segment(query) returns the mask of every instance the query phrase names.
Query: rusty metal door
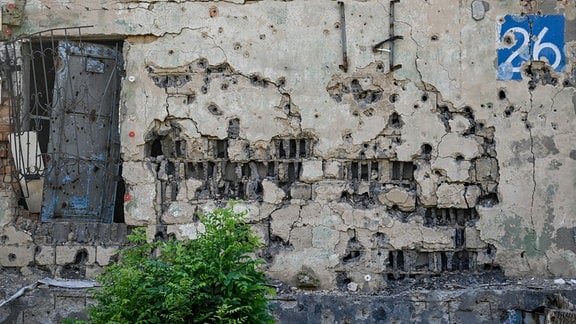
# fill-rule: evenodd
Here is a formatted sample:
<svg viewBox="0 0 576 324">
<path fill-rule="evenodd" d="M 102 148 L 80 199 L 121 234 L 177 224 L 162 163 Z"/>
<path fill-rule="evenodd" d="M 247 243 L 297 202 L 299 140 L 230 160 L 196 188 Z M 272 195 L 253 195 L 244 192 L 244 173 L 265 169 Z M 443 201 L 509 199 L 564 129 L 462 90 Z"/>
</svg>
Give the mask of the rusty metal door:
<svg viewBox="0 0 576 324">
<path fill-rule="evenodd" d="M 113 218 L 119 162 L 118 100 L 121 65 L 121 55 L 117 49 L 108 46 L 85 43 L 59 42 L 55 55 L 55 77 L 48 146 L 46 154 L 46 178 L 41 217 L 43 221 L 62 220 L 94 221 L 111 222 Z"/>
</svg>

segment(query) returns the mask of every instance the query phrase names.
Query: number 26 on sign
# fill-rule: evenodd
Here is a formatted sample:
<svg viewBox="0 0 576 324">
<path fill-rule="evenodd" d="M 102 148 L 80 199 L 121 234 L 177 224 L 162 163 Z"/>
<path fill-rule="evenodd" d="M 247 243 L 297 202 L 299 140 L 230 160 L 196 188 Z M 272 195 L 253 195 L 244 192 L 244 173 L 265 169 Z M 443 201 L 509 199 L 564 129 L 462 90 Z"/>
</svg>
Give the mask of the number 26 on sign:
<svg viewBox="0 0 576 324">
<path fill-rule="evenodd" d="M 565 19 L 563 15 L 529 15 L 521 16 L 507 15 L 500 20 L 499 27 L 499 38 L 497 46 L 498 68 L 498 74 L 497 76 L 499 80 L 522 80 L 521 68 L 524 63 L 530 61 L 546 61 L 554 71 L 559 72 L 564 71 L 565 61 L 564 45 Z"/>
</svg>

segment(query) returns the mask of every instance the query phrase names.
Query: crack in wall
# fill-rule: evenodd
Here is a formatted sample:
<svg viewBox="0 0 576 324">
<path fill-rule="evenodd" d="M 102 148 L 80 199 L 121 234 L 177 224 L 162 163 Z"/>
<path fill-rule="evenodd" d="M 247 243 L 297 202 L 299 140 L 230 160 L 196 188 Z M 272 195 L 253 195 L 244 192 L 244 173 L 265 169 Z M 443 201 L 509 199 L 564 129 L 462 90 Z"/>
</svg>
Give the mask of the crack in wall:
<svg viewBox="0 0 576 324">
<path fill-rule="evenodd" d="M 532 230 L 536 240 L 538 239 L 534 218 L 534 212 L 535 196 L 537 187 L 536 176 L 536 156 L 534 150 L 534 140 L 532 132 L 532 127 L 528 119 L 529 116 L 533 108 L 534 103 L 533 92 L 532 90 L 529 90 L 530 100 L 529 98 L 530 105 L 529 109 L 524 118 L 524 122 L 527 129 L 529 133 L 530 141 L 530 151 L 532 159 L 532 184 L 533 184 L 531 196 L 530 211 L 530 223 L 532 227 Z M 539 250 L 539 247 L 535 241 L 534 246 L 536 250 Z"/>
</svg>

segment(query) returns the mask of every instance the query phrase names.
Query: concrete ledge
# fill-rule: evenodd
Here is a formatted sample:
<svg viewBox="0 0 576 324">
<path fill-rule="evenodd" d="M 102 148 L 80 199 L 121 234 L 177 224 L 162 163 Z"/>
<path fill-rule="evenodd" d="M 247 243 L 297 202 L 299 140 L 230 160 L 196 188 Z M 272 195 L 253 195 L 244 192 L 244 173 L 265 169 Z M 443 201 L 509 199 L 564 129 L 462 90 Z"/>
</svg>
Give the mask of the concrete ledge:
<svg viewBox="0 0 576 324">
<path fill-rule="evenodd" d="M 322 323 L 403 323 L 410 322 L 433 323 L 501 323 L 507 320 L 514 320 L 519 323 L 555 323 L 555 318 L 574 318 L 573 304 L 576 299 L 576 286 L 568 285 L 556 285 L 549 281 L 539 281 L 538 283 L 522 282 L 515 284 L 478 285 L 470 287 L 446 290 L 413 290 L 393 295 L 372 295 L 337 292 L 309 292 L 299 291 L 292 294 L 280 294 L 270 301 L 278 324 Z M 93 303 L 86 289 L 70 289 L 55 287 L 40 286 L 0 309 L 0 323 L 56 323 L 66 318 L 75 319 L 86 319 L 88 306 Z M 561 304 L 555 303 L 561 295 Z"/>
</svg>

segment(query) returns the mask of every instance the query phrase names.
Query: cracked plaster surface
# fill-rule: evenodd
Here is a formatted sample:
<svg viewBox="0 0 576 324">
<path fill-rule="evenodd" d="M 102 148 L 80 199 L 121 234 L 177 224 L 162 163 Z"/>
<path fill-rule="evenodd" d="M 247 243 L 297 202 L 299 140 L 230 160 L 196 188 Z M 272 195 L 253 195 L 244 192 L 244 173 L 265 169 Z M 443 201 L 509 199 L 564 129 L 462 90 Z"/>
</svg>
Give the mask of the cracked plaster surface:
<svg viewBox="0 0 576 324">
<path fill-rule="evenodd" d="M 346 1 L 346 29 L 350 70 L 342 73 L 340 16 L 336 2 L 260 2 L 240 5 L 245 1 L 176 2 L 108 1 L 86 5 L 70 2 L 39 0 L 27 2 L 27 18 L 21 32 L 76 25 L 77 20 L 94 27 L 84 31 L 89 35 L 127 35 L 124 47 L 127 77 L 134 77 L 134 82 L 122 82 L 121 127 L 124 178 L 133 200 L 124 205 L 131 225 L 170 224 L 178 235 L 194 236 L 196 228 L 189 225 L 191 211 L 214 208 L 216 203 L 197 200 L 196 192 L 202 186 L 199 180 L 189 179 L 165 212 L 160 209 L 159 181 L 169 181 L 155 174 L 157 166 L 146 157 L 147 134 L 177 125 L 188 142 L 187 155 L 203 159 L 207 149 L 201 138 L 227 139 L 230 119 L 240 119 L 238 147 L 227 150 L 235 161 L 250 160 L 240 149 L 246 141 L 254 152 L 264 151 L 274 137 L 295 137 L 305 133 L 315 140 L 313 159 L 304 163 L 303 181 L 310 185 L 310 199 L 290 199 L 290 193 L 272 181 L 263 180 L 263 202 L 246 202 L 251 222 L 262 224 L 269 222 L 269 229 L 260 231 L 263 240 L 271 245 L 274 237 L 281 241 L 267 270 L 272 277 L 294 284 L 297 271 L 312 266 L 322 288 L 334 288 L 337 270 L 359 283 L 367 273 L 380 278 L 388 260 L 386 251 L 430 252 L 454 250 L 454 228 L 424 226 L 421 208 L 474 208 L 480 216 L 473 227 L 465 227 L 467 247 L 478 253 L 479 262 L 497 262 L 508 275 L 575 275 L 576 270 L 565 269 L 575 258 L 573 251 L 558 248 L 558 229 L 576 229 L 576 222 L 571 215 L 576 206 L 572 198 L 574 159 L 570 158 L 574 140 L 574 88 L 538 83 L 530 90 L 528 78 L 520 82 L 495 81 L 495 29 L 498 16 L 528 10 L 515 1 L 492 3 L 483 20 L 473 20 L 469 1 L 429 0 L 417 5 L 405 0 L 396 6 L 395 33 L 405 38 L 395 42 L 395 62 L 403 68 L 389 73 L 387 52 L 373 53 L 370 47 L 388 37 L 388 1 Z M 344 170 L 351 159 L 410 161 L 416 165 L 413 188 L 380 187 L 376 192 L 374 182 L 344 180 Z M 181 86 L 158 87 L 154 76 L 187 76 L 191 79 Z M 232 71 L 208 75 L 196 65 L 202 60 L 211 67 L 226 64 Z M 476 204 L 487 191 L 498 197 L 498 203 L 490 207 Z M 370 198 L 363 205 L 342 201 L 347 194 L 354 199 Z M 488 243 L 497 249 L 495 259 L 483 252 Z M 384 246 L 376 246 L 376 234 L 386 238 Z M 359 244 L 361 251 L 350 251 L 350 240 Z M 424 155 L 422 145 L 429 145 L 430 151 Z M 504 89 L 506 96 L 500 100 L 498 91 Z M 371 290 L 383 282 L 373 280 Z M 134 138 L 127 135 L 130 130 L 137 132 Z M 343 262 L 348 255 L 354 262 Z"/>
</svg>

